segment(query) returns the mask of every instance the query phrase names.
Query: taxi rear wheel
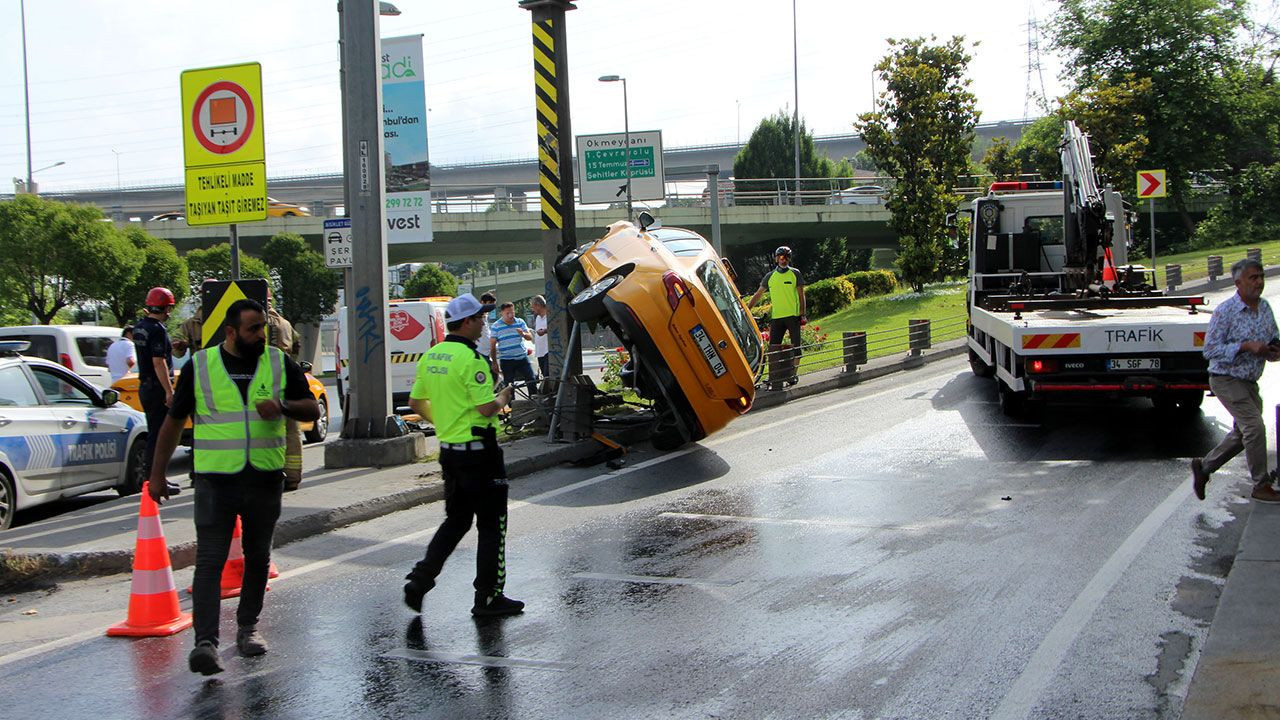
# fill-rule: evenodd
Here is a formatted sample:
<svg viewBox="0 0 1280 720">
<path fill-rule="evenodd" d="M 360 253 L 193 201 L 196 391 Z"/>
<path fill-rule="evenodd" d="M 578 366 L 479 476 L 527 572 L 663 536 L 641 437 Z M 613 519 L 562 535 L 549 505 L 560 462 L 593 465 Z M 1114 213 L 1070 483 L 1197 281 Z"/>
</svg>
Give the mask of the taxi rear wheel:
<svg viewBox="0 0 1280 720">
<path fill-rule="evenodd" d="M 0 469 L 0 531 L 11 527 L 16 506 L 16 491 L 12 480 L 7 471 Z"/>
<path fill-rule="evenodd" d="M 327 400 L 322 397 L 319 401 L 320 413 L 318 418 L 314 423 L 312 429 L 305 432 L 305 440 L 309 443 L 319 443 L 324 441 L 327 436 L 329 418 L 328 413 Z"/>
<path fill-rule="evenodd" d="M 145 479 L 143 475 L 145 468 L 145 457 L 146 443 L 145 438 L 140 437 L 135 441 L 130 449 L 127 461 L 124 481 L 113 489 L 122 497 L 138 493 L 141 489 Z"/>
<path fill-rule="evenodd" d="M 604 302 L 606 294 L 623 280 L 623 275 L 608 275 L 577 294 L 569 303 L 568 307 L 569 313 L 574 320 L 580 322 L 591 322 L 599 320 L 607 315 L 607 311 Z"/>
</svg>

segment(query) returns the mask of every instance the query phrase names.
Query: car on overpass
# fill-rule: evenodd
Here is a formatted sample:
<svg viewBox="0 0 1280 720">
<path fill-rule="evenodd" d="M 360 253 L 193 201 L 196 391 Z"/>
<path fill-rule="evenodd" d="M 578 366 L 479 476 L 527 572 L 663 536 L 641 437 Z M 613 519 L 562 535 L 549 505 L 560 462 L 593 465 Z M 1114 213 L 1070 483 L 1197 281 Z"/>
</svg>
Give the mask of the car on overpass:
<svg viewBox="0 0 1280 720">
<path fill-rule="evenodd" d="M 75 373 L 54 362 L 25 354 L 31 345 L 25 340 L 0 340 L 0 530 L 9 528 L 17 510 L 104 489 L 115 489 L 121 496 L 138 492 L 142 487 L 146 432 L 145 415 L 118 403 L 117 391 L 99 389 Z"/>
<path fill-rule="evenodd" d="M 292 203 L 282 202 L 270 197 L 267 198 L 268 206 L 267 212 L 269 217 L 291 217 L 310 216 L 311 214 L 308 207 Z"/>
<path fill-rule="evenodd" d="M 878 185 L 864 185 L 844 189 L 834 193 L 827 201 L 827 205 L 846 205 L 850 204 L 861 205 L 874 205 L 883 204 L 887 189 Z"/>
<path fill-rule="evenodd" d="M 670 449 L 711 435 L 751 408 L 763 356 L 763 341 L 734 284 L 731 270 L 703 237 L 688 229 L 662 227 L 649 213 L 641 213 L 637 224 L 622 220 L 611 225 L 603 237 L 566 254 L 556 265 L 556 277 L 571 291 L 585 285 L 569 302 L 568 311 L 576 322 L 603 324 L 614 331 L 627 350 L 629 360 L 621 371 L 622 382 L 653 402 L 657 417 L 651 441 L 658 449 Z"/>
</svg>

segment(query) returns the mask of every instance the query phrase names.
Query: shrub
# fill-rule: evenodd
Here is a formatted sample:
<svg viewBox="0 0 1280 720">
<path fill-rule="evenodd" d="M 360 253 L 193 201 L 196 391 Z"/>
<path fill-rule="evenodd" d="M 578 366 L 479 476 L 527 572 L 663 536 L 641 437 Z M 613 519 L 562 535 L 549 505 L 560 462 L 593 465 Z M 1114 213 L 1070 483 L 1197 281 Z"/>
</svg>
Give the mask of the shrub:
<svg viewBox="0 0 1280 720">
<path fill-rule="evenodd" d="M 751 311 L 753 319 L 757 320 L 757 324 L 762 322 L 767 323 L 771 318 L 771 304 L 766 303 L 755 306 Z"/>
<path fill-rule="evenodd" d="M 893 272 L 888 270 L 872 270 L 852 273 L 846 276 L 847 280 L 855 286 L 857 297 L 865 297 L 890 293 L 896 290 L 898 285 L 897 278 Z"/>
<path fill-rule="evenodd" d="M 806 309 L 808 314 L 814 316 L 828 315 L 838 311 L 850 305 L 857 296 L 857 291 L 854 285 L 843 276 L 821 280 L 805 286 Z"/>
<path fill-rule="evenodd" d="M 603 386 L 607 389 L 615 389 L 621 386 L 621 370 L 629 360 L 628 354 L 624 348 L 620 347 L 604 356 L 605 364 L 602 375 Z"/>
</svg>

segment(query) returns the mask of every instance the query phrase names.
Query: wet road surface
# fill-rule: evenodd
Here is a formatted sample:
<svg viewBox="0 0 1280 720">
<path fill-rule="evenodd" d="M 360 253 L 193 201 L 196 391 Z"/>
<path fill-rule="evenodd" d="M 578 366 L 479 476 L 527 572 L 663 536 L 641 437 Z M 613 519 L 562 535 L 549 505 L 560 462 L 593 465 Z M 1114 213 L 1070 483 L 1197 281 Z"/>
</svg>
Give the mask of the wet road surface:
<svg viewBox="0 0 1280 720">
<path fill-rule="evenodd" d="M 416 619 L 400 602 L 402 580 L 443 515 L 436 503 L 279 548 L 274 557 L 284 574 L 272 582 L 261 626 L 273 649 L 261 659 L 234 656 L 233 600 L 224 602 L 223 655 L 228 671 L 211 682 L 185 671 L 192 635 L 134 641 L 100 637 L 103 627 L 122 618 L 129 584 L 122 577 L 88 580 L 18 597 L 0 616 L 0 681 L 9 716 L 160 718 L 473 718 L 719 717 L 806 718 L 1176 718 L 1246 511 L 1242 460 L 1216 475 L 1208 503 L 1190 496 L 1185 457 L 1202 453 L 1222 435 L 1225 414 L 1212 398 L 1195 417 L 1160 416 L 1145 401 L 1052 407 L 1037 417 L 1012 421 L 1000 414 L 991 382 L 974 378 L 959 359 L 746 417 L 709 441 L 666 455 L 636 453 L 622 471 L 562 468 L 513 483 L 508 550 L 508 594 L 530 603 L 524 616 L 478 622 L 469 617 L 475 534 L 464 540 Z"/>
</svg>

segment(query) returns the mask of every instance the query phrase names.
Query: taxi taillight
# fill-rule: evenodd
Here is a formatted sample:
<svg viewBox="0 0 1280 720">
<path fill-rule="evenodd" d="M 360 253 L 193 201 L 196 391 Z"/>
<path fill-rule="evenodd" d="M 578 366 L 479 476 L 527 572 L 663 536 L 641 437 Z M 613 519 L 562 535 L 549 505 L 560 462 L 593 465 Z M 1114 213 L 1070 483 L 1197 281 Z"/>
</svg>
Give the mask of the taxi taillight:
<svg viewBox="0 0 1280 720">
<path fill-rule="evenodd" d="M 732 410 L 739 414 L 744 414 L 751 409 L 752 405 L 751 394 L 746 390 L 739 387 L 740 394 L 738 398 L 725 400 L 726 405 Z"/>
<path fill-rule="evenodd" d="M 669 305 L 674 310 L 679 306 L 680 302 L 684 297 L 689 296 L 689 290 L 683 279 L 675 271 L 667 271 L 663 276 L 663 282 L 666 289 L 666 294 Z M 692 298 L 690 295 L 690 300 L 692 304 Z"/>
</svg>

